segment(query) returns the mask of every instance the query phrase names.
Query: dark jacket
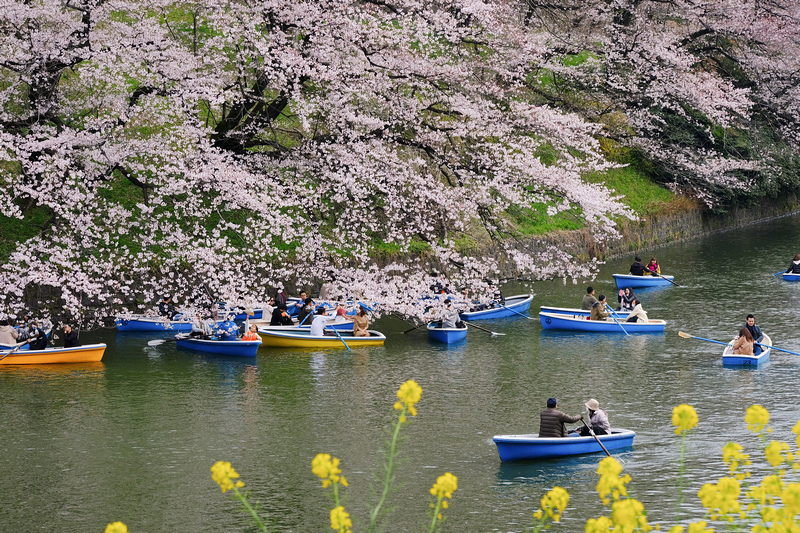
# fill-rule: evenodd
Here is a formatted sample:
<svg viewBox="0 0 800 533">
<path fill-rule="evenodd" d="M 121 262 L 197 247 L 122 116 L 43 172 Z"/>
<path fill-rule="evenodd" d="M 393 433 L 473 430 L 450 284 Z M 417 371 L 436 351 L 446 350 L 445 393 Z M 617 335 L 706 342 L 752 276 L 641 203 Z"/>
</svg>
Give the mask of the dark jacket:
<svg viewBox="0 0 800 533">
<path fill-rule="evenodd" d="M 275 308 L 272 313 L 270 322 L 270 326 L 289 325 L 293 325 L 292 317 L 287 314 L 283 316 L 283 309 Z"/>
<path fill-rule="evenodd" d="M 635 261 L 631 266 L 629 270 L 630 274 L 638 276 L 643 276 L 646 267 L 643 263 L 639 261 Z"/>
<path fill-rule="evenodd" d="M 78 335 L 77 331 L 73 330 L 69 333 L 65 333 L 64 338 L 64 348 L 73 347 L 77 347 L 81 346 L 81 345 L 78 339 Z"/>
<path fill-rule="evenodd" d="M 37 332 L 30 338 L 29 343 L 29 350 L 42 350 L 47 348 L 47 343 L 48 337 L 41 330 L 37 330 Z"/>
<path fill-rule="evenodd" d="M 786 271 L 786 273 L 800 274 L 800 261 L 792 261 L 792 262 L 789 267 Z"/>
<path fill-rule="evenodd" d="M 759 326 L 755 324 L 752 326 L 745 324 L 745 327 L 747 327 L 756 343 L 761 343 L 763 340 L 763 334 Z"/>
<path fill-rule="evenodd" d="M 564 413 L 555 408 L 545 408 L 540 415 L 540 422 L 539 437 L 567 437 L 568 433 L 564 423 L 573 423 L 579 421 L 582 417 L 582 415 L 571 416 Z"/>
<path fill-rule="evenodd" d="M 629 311 L 633 309 L 634 305 L 635 296 L 632 291 L 631 294 L 623 293 L 623 295 L 618 295 L 618 301 L 621 305 L 621 309 Z"/>
</svg>

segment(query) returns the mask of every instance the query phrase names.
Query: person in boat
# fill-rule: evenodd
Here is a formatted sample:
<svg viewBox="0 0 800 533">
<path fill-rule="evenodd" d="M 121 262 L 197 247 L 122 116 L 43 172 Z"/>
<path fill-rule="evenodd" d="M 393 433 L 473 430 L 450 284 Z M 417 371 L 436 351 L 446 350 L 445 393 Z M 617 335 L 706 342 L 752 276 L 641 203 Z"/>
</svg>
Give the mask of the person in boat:
<svg viewBox="0 0 800 533">
<path fill-rule="evenodd" d="M 48 338 L 47 334 L 34 323 L 32 329 L 32 334 L 29 339 L 29 350 L 44 350 L 47 346 Z"/>
<path fill-rule="evenodd" d="M 13 327 L 9 325 L 8 320 L 0 320 L 0 344 L 9 345 L 16 344 L 19 337 L 19 332 Z"/>
<path fill-rule="evenodd" d="M 568 415 L 557 409 L 557 400 L 551 397 L 547 401 L 547 407 L 540 414 L 540 422 L 539 437 L 567 437 L 568 433 L 564 423 L 573 423 L 583 419 L 583 414 L 575 415 Z"/>
<path fill-rule="evenodd" d="M 208 338 L 213 334 L 213 330 L 208 320 L 204 320 L 200 314 L 196 313 L 194 320 L 192 322 L 191 331 L 189 336 L 192 338 Z"/>
<path fill-rule="evenodd" d="M 449 284 L 444 273 L 438 273 L 434 271 L 431 273 L 431 277 L 435 278 L 433 283 L 431 284 L 430 288 L 433 293 L 438 295 L 445 294 L 450 294 Z"/>
<path fill-rule="evenodd" d="M 742 327 L 738 335 L 734 340 L 732 348 L 734 354 L 743 355 L 754 355 L 754 340 L 750 331 L 747 327 Z"/>
<path fill-rule="evenodd" d="M 270 326 L 274 326 L 293 325 L 293 321 L 292 317 L 288 313 L 286 304 L 280 302 L 273 311 L 270 322 Z"/>
<path fill-rule="evenodd" d="M 344 304 L 341 302 L 337 302 L 335 308 L 335 316 L 338 317 L 346 317 L 347 315 L 347 311 Z"/>
<path fill-rule="evenodd" d="M 274 297 L 270 297 L 267 304 L 263 306 L 262 315 L 262 316 L 266 317 L 267 316 L 271 316 L 276 307 L 276 305 Z"/>
<path fill-rule="evenodd" d="M 490 283 L 489 288 L 492 292 L 492 300 L 489 305 L 490 308 L 503 307 L 505 304 L 505 299 L 504 295 L 496 283 Z"/>
<path fill-rule="evenodd" d="M 598 302 L 597 298 L 594 295 L 595 291 L 592 286 L 588 286 L 586 290 L 587 294 L 583 298 L 581 308 L 583 310 L 591 310 L 594 304 Z"/>
<path fill-rule="evenodd" d="M 649 322 L 647 314 L 643 309 L 640 301 L 637 297 L 634 301 L 634 307 L 630 312 L 626 321 L 627 322 L 638 322 L 645 323 Z"/>
<path fill-rule="evenodd" d="M 215 332 L 219 339 L 219 340 L 228 341 L 236 340 L 239 334 L 239 329 L 235 322 L 229 318 L 223 322 L 219 323 L 217 327 Z"/>
<path fill-rule="evenodd" d="M 600 403 L 595 399 L 591 399 L 584 404 L 588 408 L 589 418 L 589 423 L 595 435 L 606 435 L 611 433 L 611 430 L 608 415 L 605 411 L 600 409 Z M 590 436 L 591 434 L 585 425 L 574 433 L 581 436 Z"/>
<path fill-rule="evenodd" d="M 257 327 L 255 324 L 251 324 L 248 332 L 246 332 L 242 338 L 243 341 L 260 341 L 262 340 L 257 331 Z"/>
<path fill-rule="evenodd" d="M 591 310 L 590 319 L 593 320 L 603 321 L 607 319 L 610 313 L 606 310 L 607 306 L 606 299 L 605 295 L 600 294 L 598 301 L 592 306 Z"/>
<path fill-rule="evenodd" d="M 645 274 L 650 275 L 660 275 L 661 271 L 657 261 L 655 257 L 651 257 L 648 263 L 645 268 Z"/>
<path fill-rule="evenodd" d="M 288 296 L 282 287 L 278 287 L 275 294 L 274 299 L 276 305 L 281 304 L 287 305 L 288 301 Z"/>
<path fill-rule="evenodd" d="M 639 276 L 643 276 L 645 272 L 646 266 L 642 262 L 640 256 L 635 256 L 635 261 L 630 267 L 629 271 L 631 275 Z"/>
<path fill-rule="evenodd" d="M 635 304 L 635 296 L 632 288 L 628 287 L 624 289 L 619 290 L 618 297 L 618 301 L 620 305 L 617 308 L 617 310 L 630 311 L 634 308 Z"/>
<path fill-rule="evenodd" d="M 785 273 L 800 274 L 800 254 L 796 254 L 793 259 L 791 263 Z"/>
<path fill-rule="evenodd" d="M 317 310 L 311 323 L 310 336 L 321 336 L 325 335 L 325 329 L 329 322 L 333 321 L 337 317 L 327 315 L 325 307 L 321 306 L 316 309 Z"/>
<path fill-rule="evenodd" d="M 763 340 L 764 337 L 760 327 L 755 324 L 755 320 L 754 315 L 748 314 L 746 318 L 746 323 L 745 327 L 749 330 L 753 339 L 754 343 L 753 355 L 756 356 L 760 355 L 762 352 L 762 348 L 760 344 Z"/>
<path fill-rule="evenodd" d="M 370 336 L 368 331 L 369 323 L 369 318 L 364 306 L 360 306 L 359 312 L 355 316 L 345 315 L 344 317 L 349 320 L 353 321 L 353 336 L 358 337 L 366 337 Z"/>
<path fill-rule="evenodd" d="M 173 320 L 177 312 L 170 295 L 166 295 L 158 305 L 158 311 L 160 316 L 166 316 L 169 320 Z"/>
<path fill-rule="evenodd" d="M 72 329 L 70 325 L 64 325 L 64 348 L 77 347 L 81 346 L 78 337 L 78 332 Z"/>
<path fill-rule="evenodd" d="M 297 317 L 300 324 L 310 323 L 313 317 L 314 311 L 314 303 L 312 298 L 306 297 L 302 306 L 299 310 Z M 308 315 L 312 315 L 312 318 L 306 318 L 310 316 Z"/>
<path fill-rule="evenodd" d="M 444 304 L 445 308 L 441 311 L 441 325 L 438 327 L 445 328 L 455 328 L 457 327 L 456 323 L 460 321 L 458 312 L 453 308 L 452 301 L 448 298 L 444 300 Z"/>
</svg>

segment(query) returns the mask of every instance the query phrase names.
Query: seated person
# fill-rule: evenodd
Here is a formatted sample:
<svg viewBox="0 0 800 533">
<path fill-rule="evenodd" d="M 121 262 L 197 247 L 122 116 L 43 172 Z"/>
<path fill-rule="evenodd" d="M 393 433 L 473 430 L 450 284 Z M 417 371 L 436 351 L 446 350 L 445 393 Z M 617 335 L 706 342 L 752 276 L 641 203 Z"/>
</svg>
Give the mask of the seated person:
<svg viewBox="0 0 800 533">
<path fill-rule="evenodd" d="M 581 306 L 581 310 L 591 310 L 593 305 L 598 302 L 597 298 L 594 295 L 594 289 L 592 286 L 588 286 L 586 290 L 587 294 L 583 298 Z"/>
<path fill-rule="evenodd" d="M 634 262 L 631 266 L 629 270 L 631 275 L 639 276 L 643 276 L 645 272 L 646 267 L 641 261 L 640 257 L 636 256 Z"/>
<path fill-rule="evenodd" d="M 329 322 L 335 320 L 337 316 L 327 316 L 325 307 L 321 306 L 316 310 L 316 314 L 311 322 L 311 327 L 310 336 L 321 336 L 325 334 L 325 329 Z"/>
<path fill-rule="evenodd" d="M 172 302 L 172 297 L 168 295 L 163 297 L 162 301 L 158 305 L 158 311 L 160 316 L 166 316 L 169 320 L 173 320 L 177 312 Z"/>
<path fill-rule="evenodd" d="M 607 305 L 605 295 L 600 294 L 598 301 L 592 307 L 590 317 L 591 320 L 606 320 L 610 313 L 606 309 Z"/>
<path fill-rule="evenodd" d="M 742 327 L 737 337 L 734 341 L 732 346 L 734 354 L 749 355 L 754 355 L 754 340 L 750 331 L 747 327 Z"/>
<path fill-rule="evenodd" d="M 565 426 L 565 422 L 573 423 L 583 419 L 583 414 L 572 416 L 564 413 L 557 409 L 557 401 L 554 397 L 547 400 L 547 408 L 540 413 L 540 428 L 538 437 L 567 437 L 568 433 Z"/>
<path fill-rule="evenodd" d="M 246 332 L 242 338 L 243 341 L 262 341 L 261 337 L 257 334 L 257 327 L 255 324 L 251 324 L 249 328 L 248 332 Z"/>
<path fill-rule="evenodd" d="M 591 399 L 585 404 L 589 412 L 589 424 L 596 435 L 603 435 L 610 434 L 611 430 L 607 412 L 600 409 L 599 402 L 595 399 Z M 583 426 L 576 432 L 582 436 L 590 436 L 591 434 L 586 426 Z"/>
<path fill-rule="evenodd" d="M 618 294 L 618 301 L 620 305 L 616 310 L 631 311 L 635 305 L 634 301 L 636 298 L 633 291 L 631 287 L 629 287 L 620 290 Z"/>
<path fill-rule="evenodd" d="M 642 307 L 641 302 L 638 298 L 634 300 L 634 308 L 629 314 L 626 322 L 641 322 L 645 323 L 649 322 L 647 314 Z"/>
<path fill-rule="evenodd" d="M 288 315 L 287 309 L 287 305 L 283 303 L 279 303 L 273 311 L 272 316 L 270 322 L 270 326 L 293 325 L 293 321 L 292 317 Z"/>
</svg>

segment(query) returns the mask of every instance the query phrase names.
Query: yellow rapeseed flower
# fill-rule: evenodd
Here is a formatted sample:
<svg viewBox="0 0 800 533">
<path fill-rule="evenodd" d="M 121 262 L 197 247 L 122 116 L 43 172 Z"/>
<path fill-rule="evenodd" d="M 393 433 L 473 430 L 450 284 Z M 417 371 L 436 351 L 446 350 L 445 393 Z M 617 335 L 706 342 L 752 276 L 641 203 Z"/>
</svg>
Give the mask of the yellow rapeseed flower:
<svg viewBox="0 0 800 533">
<path fill-rule="evenodd" d="M 743 448 L 739 443 L 729 442 L 723 447 L 723 461 L 728 464 L 730 473 L 735 472 L 741 462 L 747 465 L 752 464 L 749 460 L 749 455 L 742 453 Z"/>
<path fill-rule="evenodd" d="M 688 527 L 688 533 L 697 533 L 710 532 L 714 532 L 713 527 L 707 527 L 707 521 L 700 521 L 690 524 Z"/>
<path fill-rule="evenodd" d="M 620 476 L 622 469 L 621 465 L 612 457 L 607 457 L 600 461 L 597 472 L 601 476 L 596 487 L 599 495 L 605 504 L 609 503 L 607 496 L 610 494 L 613 500 L 617 500 L 622 496 L 627 496 L 627 491 L 626 486 L 631 480 L 630 475 Z"/>
<path fill-rule="evenodd" d="M 783 463 L 785 458 L 782 452 L 789 452 L 789 447 L 787 443 L 779 441 L 772 441 L 766 446 L 765 453 L 767 459 L 774 468 Z"/>
<path fill-rule="evenodd" d="M 412 416 L 416 416 L 416 411 L 415 404 L 420 401 L 422 389 L 414 380 L 408 380 L 400 386 L 396 394 L 400 401 L 394 404 L 394 408 L 400 410 L 405 405 Z"/>
<path fill-rule="evenodd" d="M 800 513 L 800 483 L 789 483 L 781 493 L 781 499 L 784 505 L 785 510 L 789 516 L 793 517 Z"/>
<path fill-rule="evenodd" d="M 218 483 L 223 493 L 236 487 L 243 487 L 245 484 L 241 481 L 237 481 L 234 485 L 233 479 L 239 478 L 239 474 L 234 470 L 230 462 L 219 461 L 211 467 L 213 481 Z"/>
<path fill-rule="evenodd" d="M 541 500 L 541 509 L 534 513 L 535 517 L 540 519 L 543 515 L 548 518 L 552 518 L 556 522 L 560 521 L 561 515 L 565 509 L 569 501 L 569 494 L 563 487 L 553 487 Z"/>
<path fill-rule="evenodd" d="M 646 515 L 643 504 L 637 500 L 632 498 L 628 498 L 616 501 L 612 505 L 612 520 L 615 526 L 614 532 L 619 531 L 626 533 L 637 531 L 648 531 L 653 529 L 647 522 Z"/>
<path fill-rule="evenodd" d="M 762 406 L 757 404 L 747 408 L 745 420 L 748 426 L 748 429 L 756 433 L 761 433 L 766 425 L 769 421 L 769 412 Z"/>
<path fill-rule="evenodd" d="M 684 526 L 679 525 L 675 525 L 670 528 L 668 533 L 682 533 L 684 529 Z"/>
<path fill-rule="evenodd" d="M 713 516 L 719 515 L 723 516 L 737 514 L 740 512 L 740 508 L 738 499 L 741 491 L 741 487 L 739 481 L 731 477 L 725 477 L 720 479 L 717 484 L 706 483 L 697 494 L 702 503 Z"/>
<path fill-rule="evenodd" d="M 331 510 L 330 514 L 331 528 L 339 532 L 344 532 L 342 533 L 350 532 L 352 525 L 349 513 L 346 513 L 343 506 L 339 506 Z"/>
<path fill-rule="evenodd" d="M 589 519 L 585 526 L 585 533 L 609 533 L 612 529 L 614 525 L 610 518 L 602 516 L 597 519 Z"/>
<path fill-rule="evenodd" d="M 675 433 L 679 435 L 686 431 L 690 430 L 695 427 L 699 420 L 695 410 L 691 405 L 686 404 L 682 404 L 674 408 L 673 407 L 672 422 L 676 427 Z"/>
<path fill-rule="evenodd" d="M 312 461 L 312 472 L 322 479 L 323 488 L 327 488 L 330 484 L 339 482 L 344 486 L 349 486 L 344 476 L 340 476 L 341 471 L 338 467 L 340 462 L 338 458 L 332 458 L 330 454 L 319 453 Z"/>
<path fill-rule="evenodd" d="M 447 472 L 439 477 L 430 490 L 430 494 L 440 499 L 443 498 L 452 498 L 452 494 L 457 488 L 457 477 L 449 472 Z"/>
<path fill-rule="evenodd" d="M 122 521 L 117 521 L 112 523 L 108 524 L 105 530 L 105 533 L 129 533 L 127 527 Z"/>
</svg>

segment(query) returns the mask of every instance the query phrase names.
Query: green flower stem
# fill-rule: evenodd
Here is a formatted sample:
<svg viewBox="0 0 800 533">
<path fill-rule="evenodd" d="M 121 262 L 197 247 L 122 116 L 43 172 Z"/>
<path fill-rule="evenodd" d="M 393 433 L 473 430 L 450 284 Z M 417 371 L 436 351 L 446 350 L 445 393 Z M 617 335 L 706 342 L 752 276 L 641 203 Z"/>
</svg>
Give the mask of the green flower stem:
<svg viewBox="0 0 800 533">
<path fill-rule="evenodd" d="M 338 482 L 333 481 L 333 486 L 334 506 L 335 507 L 337 507 L 341 504 L 339 504 L 338 483 Z"/>
<path fill-rule="evenodd" d="M 681 435 L 680 460 L 679 463 L 679 478 L 678 495 L 677 504 L 676 521 L 680 521 L 680 517 L 683 500 L 683 495 L 682 491 L 683 487 L 684 464 L 686 441 L 686 435 L 687 431 L 683 431 Z"/>
<path fill-rule="evenodd" d="M 260 529 L 262 531 L 265 533 L 269 532 L 268 526 L 264 524 L 259 516 L 249 503 L 244 495 L 240 493 L 237 487 L 235 485 L 233 489 L 237 497 L 242 503 L 247 511 L 249 512 Z"/>
<path fill-rule="evenodd" d="M 429 533 L 433 533 L 437 522 L 439 512 L 441 508 L 442 498 L 441 495 L 437 498 L 437 502 L 433 512 L 433 516 L 429 530 Z"/>
<path fill-rule="evenodd" d="M 370 526 L 369 530 L 371 533 L 375 531 L 377 518 L 378 514 L 384 503 L 388 494 L 390 488 L 390 484 L 393 478 L 394 460 L 396 453 L 397 441 L 402 424 L 401 420 L 403 420 L 407 412 L 407 407 L 404 406 L 399 415 L 393 434 L 388 455 L 386 467 L 386 475 L 384 480 L 382 494 L 377 504 L 372 510 L 370 514 Z"/>
</svg>

